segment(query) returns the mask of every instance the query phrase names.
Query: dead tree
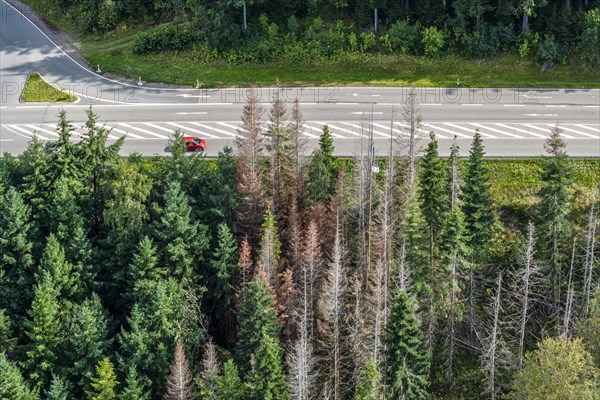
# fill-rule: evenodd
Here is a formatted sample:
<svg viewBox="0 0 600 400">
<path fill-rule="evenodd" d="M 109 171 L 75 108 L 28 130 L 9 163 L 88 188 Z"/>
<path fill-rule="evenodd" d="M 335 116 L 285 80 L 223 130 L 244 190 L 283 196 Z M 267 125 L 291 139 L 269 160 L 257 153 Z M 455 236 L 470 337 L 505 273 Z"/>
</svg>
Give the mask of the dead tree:
<svg viewBox="0 0 600 400">
<path fill-rule="evenodd" d="M 483 366 L 486 377 L 486 387 L 485 391 L 489 394 L 491 400 L 495 400 L 498 388 L 497 376 L 498 372 L 498 367 L 501 361 L 502 355 L 504 348 L 500 330 L 501 295 L 502 285 L 502 274 L 500 274 L 497 281 L 496 294 L 493 303 L 493 317 L 492 326 L 489 334 L 485 340 L 482 355 Z"/>
<path fill-rule="evenodd" d="M 277 80 L 272 99 L 272 106 L 269 115 L 270 122 L 267 134 L 270 139 L 267 148 L 269 152 L 270 166 L 271 211 L 276 215 L 281 205 L 281 199 L 282 177 L 285 172 L 283 171 L 286 163 L 284 159 L 286 156 L 285 151 L 286 143 L 288 139 L 286 124 L 287 111 L 282 92 L 279 80 Z"/>
<path fill-rule="evenodd" d="M 189 366 L 187 361 L 181 341 L 178 341 L 175 350 L 173 362 L 171 366 L 171 371 L 166 384 L 166 391 L 163 397 L 163 400 L 190 400 L 195 396 L 195 391 L 192 376 L 189 370 Z"/>
<path fill-rule="evenodd" d="M 517 359 L 517 367 L 519 370 L 522 368 L 526 333 L 526 327 L 529 316 L 531 289 L 532 285 L 535 281 L 538 271 L 534 262 L 535 236 L 535 226 L 531 221 L 528 225 L 527 238 L 527 242 L 522 261 L 524 268 L 517 282 L 519 283 L 521 303 L 520 309 L 521 309 L 518 327 L 518 337 L 519 341 Z"/>
<path fill-rule="evenodd" d="M 346 288 L 344 261 L 344 251 L 342 243 L 342 234 L 339 221 L 340 219 L 338 213 L 336 227 L 336 231 L 333 248 L 331 254 L 331 260 L 321 290 L 320 312 L 324 319 L 323 323 L 322 336 L 326 343 L 326 347 L 328 363 L 331 368 L 329 382 L 332 389 L 332 400 L 339 400 L 341 397 L 341 372 L 342 374 L 341 353 L 342 321 Z"/>
<path fill-rule="evenodd" d="M 585 259 L 584 268 L 583 297 L 583 306 L 582 315 L 584 319 L 587 319 L 589 312 L 593 278 L 593 271 L 595 260 L 594 249 L 595 251 L 595 235 L 597 222 L 597 218 L 595 212 L 596 197 L 598 192 L 594 191 L 592 195 L 592 203 L 590 209 L 588 220 L 586 255 Z"/>
<path fill-rule="evenodd" d="M 248 92 L 247 101 L 243 108 L 242 119 L 242 125 L 236 138 L 236 155 L 238 166 L 237 184 L 239 199 L 239 213 L 242 232 L 247 235 L 249 243 L 253 246 L 257 245 L 258 234 L 263 213 L 262 190 L 261 184 L 262 178 L 261 164 L 265 155 L 265 140 L 262 117 L 263 111 L 256 89 L 252 88 Z"/>
<path fill-rule="evenodd" d="M 573 273 L 575 261 L 576 237 L 575 239 L 574 237 L 572 249 L 572 254 L 570 266 L 569 271 L 567 291 L 567 295 L 565 305 L 562 328 L 562 334 L 568 336 L 572 318 L 574 297 L 574 286 Z"/>
</svg>

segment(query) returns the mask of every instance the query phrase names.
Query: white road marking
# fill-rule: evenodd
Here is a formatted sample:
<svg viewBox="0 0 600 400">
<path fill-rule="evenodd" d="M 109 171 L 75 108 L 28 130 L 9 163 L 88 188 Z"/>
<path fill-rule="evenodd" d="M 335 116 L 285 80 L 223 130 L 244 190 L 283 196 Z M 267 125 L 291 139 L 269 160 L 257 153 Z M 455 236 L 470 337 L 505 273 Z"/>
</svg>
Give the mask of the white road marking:
<svg viewBox="0 0 600 400">
<path fill-rule="evenodd" d="M 137 135 L 127 131 L 125 131 L 115 127 L 111 127 L 111 130 L 115 132 L 120 133 L 127 136 L 127 138 L 138 139 L 145 139 L 144 137 Z"/>
<path fill-rule="evenodd" d="M 359 115 L 381 115 L 384 113 L 382 112 L 352 112 L 352 114 Z"/>
<path fill-rule="evenodd" d="M 574 125 L 581 128 L 583 128 L 588 129 L 593 131 L 598 132 L 600 133 L 600 129 L 595 128 L 591 126 L 584 125 L 578 124 Z"/>
<path fill-rule="evenodd" d="M 15 129 L 24 133 L 30 137 L 36 136 L 41 139 L 44 140 L 50 140 L 52 139 L 39 135 L 38 133 L 27 131 L 27 130 L 16 125 L 11 125 L 9 126 L 13 129 Z"/>
<path fill-rule="evenodd" d="M 507 107 L 525 107 L 525 105 L 521 104 L 505 104 L 502 106 Z"/>
<path fill-rule="evenodd" d="M 11 142 L 15 140 L 12 139 L 0 139 L 0 142 Z"/>
<path fill-rule="evenodd" d="M 339 105 L 357 105 L 360 103 L 355 102 L 357 103 L 347 102 L 338 102 L 334 104 Z"/>
<path fill-rule="evenodd" d="M 206 112 L 178 112 L 175 114 L 180 115 L 205 115 L 208 113 Z"/>
<path fill-rule="evenodd" d="M 144 123 L 144 125 L 169 133 L 169 135 L 172 135 L 174 131 L 175 130 L 167 128 L 151 123 Z"/>
<path fill-rule="evenodd" d="M 400 122 L 395 121 L 394 123 L 395 125 L 399 125 L 401 128 L 401 132 L 402 132 L 407 136 L 409 136 L 410 126 L 408 126 L 408 124 Z M 429 131 L 421 128 L 417 128 L 417 131 L 419 131 L 424 135 L 428 135 L 429 133 Z"/>
<path fill-rule="evenodd" d="M 512 129 L 513 130 L 517 131 L 530 135 L 542 138 L 546 138 L 547 136 L 542 134 L 538 134 L 538 133 L 525 130 L 520 128 L 514 127 L 509 126 L 504 124 L 499 123 L 495 123 L 494 125 L 501 126 L 510 130 Z"/>
<path fill-rule="evenodd" d="M 125 127 L 125 128 L 137 130 L 138 131 L 147 134 L 163 139 L 168 139 L 168 137 L 151 131 L 137 127 L 124 123 L 119 123 L 117 124 Z"/>
<path fill-rule="evenodd" d="M 472 133 L 472 135 L 468 137 L 473 137 L 475 130 L 472 128 L 451 123 L 443 123 L 446 125 L 453 127 L 457 129 L 461 129 L 466 130 Z M 482 136 L 494 139 L 498 138 L 497 137 L 493 135 L 483 132 L 479 131 Z"/>
<path fill-rule="evenodd" d="M 34 125 L 25 125 L 25 126 L 30 128 L 31 129 L 43 132 L 56 137 L 59 137 L 59 134 L 53 131 L 48 130 Z"/>
<path fill-rule="evenodd" d="M 189 122 L 192 124 L 200 127 L 206 129 L 221 133 L 230 136 L 235 137 L 238 136 L 234 133 L 229 132 L 215 127 L 212 127 L 208 125 L 201 124 L 197 122 Z"/>
<path fill-rule="evenodd" d="M 109 125 L 97 123 L 96 126 L 96 127 L 100 128 L 104 128 L 108 130 L 112 129 L 111 128 Z M 117 140 L 121 138 L 110 134 L 108 134 L 108 138 L 113 140 Z"/>
<path fill-rule="evenodd" d="M 316 123 L 322 126 L 324 125 L 328 125 L 331 129 L 333 129 L 348 133 L 354 136 L 360 136 L 360 134 L 359 134 L 354 131 L 337 126 L 332 124 L 319 121 L 313 121 Z"/>
<path fill-rule="evenodd" d="M 369 126 L 362 127 L 359 125 L 348 122 L 341 122 L 346 125 L 355 127 L 356 128 L 361 129 L 361 133 L 363 131 L 366 133 L 364 134 L 368 133 Z M 389 137 L 389 134 L 377 131 L 373 129 L 373 133 L 383 136 L 387 138 Z"/>
<path fill-rule="evenodd" d="M 552 108 L 565 108 L 568 106 L 566 105 L 545 105 L 545 107 Z"/>
<path fill-rule="evenodd" d="M 443 104 L 439 103 L 423 103 L 420 105 L 425 106 L 440 106 Z"/>
<path fill-rule="evenodd" d="M 546 133 L 545 137 L 547 138 L 549 136 L 550 132 L 550 130 L 546 128 L 538 127 L 534 125 L 530 124 L 522 124 L 530 128 L 536 129 Z M 561 134 L 564 138 L 573 139 L 576 137 L 569 135 L 562 133 L 564 134 Z M 549 124 L 549 125 L 554 126 L 553 124 Z"/>
<path fill-rule="evenodd" d="M 9 127 L 9 126 L 4 125 L 3 127 L 5 128 L 14 134 L 18 135 L 18 136 L 26 138 L 30 138 L 30 137 L 28 134 L 27 136 L 17 132 Z"/>
<path fill-rule="evenodd" d="M 582 107 L 587 108 L 600 108 L 600 105 L 585 105 Z"/>
<path fill-rule="evenodd" d="M 176 127 L 185 131 L 189 131 L 193 133 L 205 136 L 207 136 L 210 138 L 218 138 L 214 136 L 203 131 L 191 128 L 188 127 L 181 124 L 171 122 L 167 122 L 167 124 Z"/>
<path fill-rule="evenodd" d="M 586 132 L 579 131 L 571 128 L 566 127 L 562 125 L 558 125 L 561 130 L 570 132 L 575 133 L 580 135 L 594 138 L 598 138 L 598 135 L 596 135 Z M 545 125 L 553 127 L 555 125 L 553 124 L 547 124 Z"/>
<path fill-rule="evenodd" d="M 443 123 L 443 124 L 451 127 L 457 129 L 462 129 L 471 132 L 471 134 L 470 135 L 461 133 L 460 132 L 446 131 L 448 132 L 463 138 L 472 138 L 474 134 L 474 130 L 470 128 L 464 127 L 459 126 L 451 123 Z"/>
<path fill-rule="evenodd" d="M 530 116 L 534 116 L 551 117 L 555 117 L 558 115 L 556 114 L 525 114 L 523 115 Z"/>
<path fill-rule="evenodd" d="M 519 138 L 522 139 L 523 137 L 519 135 L 514 134 L 509 132 L 507 132 L 494 128 L 480 124 L 476 123 L 473 123 L 469 124 L 478 127 L 482 129 L 486 129 L 497 133 L 507 135 L 515 138 Z"/>
</svg>

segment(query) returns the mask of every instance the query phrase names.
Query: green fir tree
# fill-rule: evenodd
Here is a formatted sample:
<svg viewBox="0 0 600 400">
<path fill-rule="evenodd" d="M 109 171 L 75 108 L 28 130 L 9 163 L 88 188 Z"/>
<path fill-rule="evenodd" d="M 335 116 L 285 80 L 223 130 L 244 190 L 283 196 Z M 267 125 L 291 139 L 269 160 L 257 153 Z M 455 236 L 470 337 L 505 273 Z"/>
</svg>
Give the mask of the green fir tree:
<svg viewBox="0 0 600 400">
<path fill-rule="evenodd" d="M 118 398 L 116 388 L 119 384 L 114 370 L 113 365 L 108 357 L 105 357 L 100 360 L 96 366 L 96 371 L 95 376 L 92 377 L 90 382 L 91 390 L 87 392 L 87 398 L 90 400 L 114 400 Z"/>
<path fill-rule="evenodd" d="M 290 399 L 288 392 L 288 388 L 283 368 L 283 351 L 277 337 L 273 337 L 263 332 L 262 337 L 258 344 L 256 351 L 252 356 L 252 360 L 250 364 L 250 370 L 247 376 L 247 386 L 248 400 L 285 400 Z"/>
</svg>

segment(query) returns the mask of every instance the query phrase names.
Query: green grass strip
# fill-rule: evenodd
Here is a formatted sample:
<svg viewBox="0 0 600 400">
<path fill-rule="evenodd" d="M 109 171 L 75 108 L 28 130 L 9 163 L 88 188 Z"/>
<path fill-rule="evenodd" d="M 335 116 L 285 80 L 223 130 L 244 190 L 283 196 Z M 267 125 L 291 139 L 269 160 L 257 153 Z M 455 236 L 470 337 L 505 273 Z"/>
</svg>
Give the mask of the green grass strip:
<svg viewBox="0 0 600 400">
<path fill-rule="evenodd" d="M 21 100 L 23 102 L 47 102 L 51 103 L 60 102 L 74 102 L 77 100 L 77 96 L 71 95 L 56 88 L 45 81 L 39 73 L 34 73 L 29 76 L 22 95 Z"/>
</svg>

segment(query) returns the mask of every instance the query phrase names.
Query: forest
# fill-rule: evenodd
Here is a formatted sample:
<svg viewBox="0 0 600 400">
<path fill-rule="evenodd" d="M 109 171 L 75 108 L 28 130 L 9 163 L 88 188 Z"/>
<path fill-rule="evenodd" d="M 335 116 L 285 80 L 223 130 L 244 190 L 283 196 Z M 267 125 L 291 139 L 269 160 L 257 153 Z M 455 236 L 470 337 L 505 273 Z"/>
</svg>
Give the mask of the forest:
<svg viewBox="0 0 600 400">
<path fill-rule="evenodd" d="M 578 160 L 570 158 L 559 126 L 549 130 L 534 193 L 520 207 L 503 207 L 494 200 L 490 165 L 481 136 L 476 131 L 467 157 L 461 158 L 455 144 L 450 157 L 440 158 L 435 134 L 420 139 L 418 105 L 413 94 L 396 118 L 406 121 L 407 131 L 390 139 L 388 154 L 375 154 L 368 117 L 353 159 L 335 158 L 333 138 L 325 125 L 317 148 L 308 154 L 299 102 L 286 103 L 277 90 L 267 111 L 250 89 L 234 150 L 226 147 L 215 160 L 186 152 L 178 131 L 169 142 L 170 157 L 143 158 L 138 154 L 118 155 L 125 137 L 113 143 L 90 107 L 86 133 L 78 137 L 65 112 L 60 112 L 56 142 L 33 140 L 21 155 L 4 154 L 0 160 L 0 399 L 138 399 L 300 400 L 381 399 L 600 399 L 600 292 L 598 284 L 598 163 L 592 165 L 592 183 L 576 180 Z"/>
<path fill-rule="evenodd" d="M 206 63 L 220 61 L 229 64 L 258 63 L 280 63 L 287 66 L 344 61 L 357 63 L 361 58 L 357 54 L 437 57 L 446 54 L 461 57 L 482 57 L 507 54 L 533 60 L 545 69 L 554 65 L 567 64 L 596 68 L 600 62 L 600 2 L 596 0 L 423 0 L 416 1 L 360 0 L 307 0 L 301 1 L 240 0 L 25 0 L 49 20 L 67 21 L 73 31 L 107 37 L 118 36 L 123 32 L 140 31 L 132 45 L 133 53 L 148 54 L 164 51 L 192 51 L 196 62 Z"/>
</svg>

